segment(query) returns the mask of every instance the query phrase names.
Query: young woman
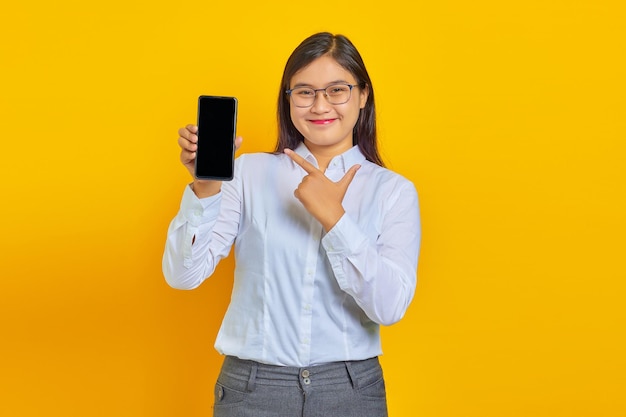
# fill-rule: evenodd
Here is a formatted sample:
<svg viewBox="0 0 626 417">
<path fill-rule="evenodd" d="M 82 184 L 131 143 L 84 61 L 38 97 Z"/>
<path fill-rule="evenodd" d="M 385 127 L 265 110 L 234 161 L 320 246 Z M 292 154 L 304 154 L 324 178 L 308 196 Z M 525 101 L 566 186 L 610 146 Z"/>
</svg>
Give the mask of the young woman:
<svg viewBox="0 0 626 417">
<path fill-rule="evenodd" d="M 170 225 L 162 266 L 167 281 L 173 288 L 192 289 L 203 283 L 234 244 L 236 264 L 233 294 L 214 347 L 226 357 L 215 390 L 214 416 L 297 416 L 378 417 L 387 415 L 385 386 L 378 357 L 382 352 L 378 326 L 393 324 L 402 318 L 414 295 L 421 230 L 416 189 L 410 181 L 384 168 L 377 147 L 374 89 L 359 52 L 345 36 L 319 33 L 304 40 L 293 52 L 285 67 L 278 98 L 279 139 L 274 153 L 244 154 L 236 159 L 234 180 L 225 182 L 195 179 L 184 191 L 180 210 Z M 193 176 L 197 126 L 191 125 L 179 130 L 182 162 Z M 240 137 L 235 141 L 238 148 L 242 141 Z"/>
</svg>

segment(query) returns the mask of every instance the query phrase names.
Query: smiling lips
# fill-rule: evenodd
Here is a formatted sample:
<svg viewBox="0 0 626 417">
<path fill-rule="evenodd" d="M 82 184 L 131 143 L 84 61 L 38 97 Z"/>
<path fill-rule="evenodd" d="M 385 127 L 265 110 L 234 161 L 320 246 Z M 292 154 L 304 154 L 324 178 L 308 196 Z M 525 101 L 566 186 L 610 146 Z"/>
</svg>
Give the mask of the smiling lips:
<svg viewBox="0 0 626 417">
<path fill-rule="evenodd" d="M 326 125 L 332 123 L 332 122 L 337 119 L 312 119 L 308 121 L 316 125 Z"/>
</svg>

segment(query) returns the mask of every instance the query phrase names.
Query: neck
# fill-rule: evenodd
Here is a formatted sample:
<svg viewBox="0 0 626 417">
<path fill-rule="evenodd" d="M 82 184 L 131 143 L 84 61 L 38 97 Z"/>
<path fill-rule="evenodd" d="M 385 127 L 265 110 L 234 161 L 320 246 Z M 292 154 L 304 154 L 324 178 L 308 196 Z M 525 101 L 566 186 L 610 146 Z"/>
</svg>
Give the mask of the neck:
<svg viewBox="0 0 626 417">
<path fill-rule="evenodd" d="M 324 172 L 334 157 L 343 153 L 350 149 L 353 146 L 347 146 L 343 144 L 339 144 L 332 146 L 321 146 L 309 143 L 305 138 L 304 142 L 307 147 L 316 159 L 318 163 L 319 169 Z"/>
</svg>

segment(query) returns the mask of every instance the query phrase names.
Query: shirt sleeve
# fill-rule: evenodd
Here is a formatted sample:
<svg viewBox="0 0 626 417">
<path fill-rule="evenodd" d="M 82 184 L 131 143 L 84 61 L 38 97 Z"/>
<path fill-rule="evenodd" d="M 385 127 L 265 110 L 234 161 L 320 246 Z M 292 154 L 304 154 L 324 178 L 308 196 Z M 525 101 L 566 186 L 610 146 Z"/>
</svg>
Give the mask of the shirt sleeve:
<svg viewBox="0 0 626 417">
<path fill-rule="evenodd" d="M 383 216 L 381 232 L 376 241 L 372 241 L 349 215 L 345 214 L 323 239 L 322 242 L 340 288 L 354 298 L 356 302 L 370 319 L 382 325 L 390 325 L 400 320 L 404 315 L 414 295 L 417 279 L 417 266 L 421 237 L 421 227 L 417 192 L 411 182 L 407 184 L 395 193 L 395 198 L 390 201 Z"/>
<path fill-rule="evenodd" d="M 240 207 L 236 185 L 237 180 L 222 183 L 222 189 L 217 195 L 201 199 L 198 198 L 189 186 L 185 187 L 179 211 L 171 222 L 168 230 L 165 248 L 162 261 L 162 269 L 166 281 L 171 287 L 179 289 L 194 289 L 213 273 L 220 260 L 228 255 L 236 236 L 239 222 Z"/>
</svg>

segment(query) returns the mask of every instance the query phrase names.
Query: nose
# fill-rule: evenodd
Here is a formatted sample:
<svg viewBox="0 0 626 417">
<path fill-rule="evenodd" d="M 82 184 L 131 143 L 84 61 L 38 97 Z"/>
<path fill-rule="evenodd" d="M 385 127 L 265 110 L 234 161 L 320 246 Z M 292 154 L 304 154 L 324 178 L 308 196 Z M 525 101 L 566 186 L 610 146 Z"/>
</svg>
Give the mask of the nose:
<svg viewBox="0 0 626 417">
<path fill-rule="evenodd" d="M 321 113 L 328 112 L 332 105 L 328 102 L 328 98 L 325 89 L 316 89 L 315 92 L 315 96 L 313 105 L 311 107 L 311 111 L 317 113 Z"/>
</svg>

